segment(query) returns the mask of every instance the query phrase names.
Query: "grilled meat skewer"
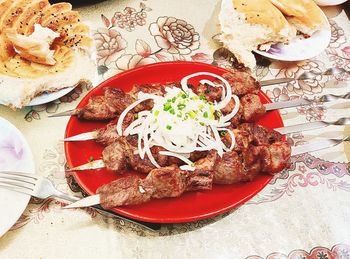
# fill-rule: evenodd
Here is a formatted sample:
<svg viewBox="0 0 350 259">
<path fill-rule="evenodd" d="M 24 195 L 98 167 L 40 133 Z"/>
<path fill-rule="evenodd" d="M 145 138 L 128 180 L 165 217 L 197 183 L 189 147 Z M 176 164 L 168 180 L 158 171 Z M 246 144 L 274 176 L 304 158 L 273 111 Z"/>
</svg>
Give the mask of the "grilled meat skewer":
<svg viewBox="0 0 350 259">
<path fill-rule="evenodd" d="M 242 157 L 235 151 L 225 153 L 223 157 L 219 158 L 216 151 L 212 151 L 207 157 L 199 160 L 195 165 L 196 170 L 192 172 L 181 170 L 175 165 L 159 168 L 151 170 L 145 179 L 135 176 L 130 176 L 113 181 L 98 188 L 96 193 L 100 194 L 100 202 L 103 208 L 109 209 L 117 206 L 128 205 L 135 205 L 147 202 L 153 198 L 158 199 L 170 197 L 178 197 L 187 191 L 210 190 L 213 184 L 232 184 L 247 181 L 251 181 L 260 173 L 270 173 L 274 174 L 282 170 L 288 165 L 291 153 L 290 146 L 285 142 L 278 142 L 268 146 L 261 146 L 249 148 Z"/>
<path fill-rule="evenodd" d="M 233 117 L 231 121 L 231 125 L 237 125 L 244 122 L 253 122 L 259 118 L 265 113 L 265 109 L 263 105 L 262 105 L 258 96 L 253 94 L 246 94 L 241 99 L 241 103 L 240 108 L 237 114 Z M 119 136 L 116 131 L 116 126 L 119 116 L 115 116 L 117 117 L 104 128 L 88 133 L 84 133 L 80 139 L 79 135 L 70 137 L 65 139 L 65 141 L 81 141 L 86 140 L 95 139 L 95 141 L 104 145 L 108 145 L 111 144 L 119 138 Z M 231 102 L 222 110 L 223 114 L 227 114 L 231 112 L 235 105 L 232 99 Z M 124 120 L 123 125 L 124 129 L 133 121 L 129 118 Z"/>
<path fill-rule="evenodd" d="M 72 171 L 77 170 L 96 169 L 105 167 L 110 170 L 117 171 L 121 171 L 129 167 L 137 171 L 148 173 L 155 168 L 146 155 L 144 159 L 141 159 L 138 153 L 137 142 L 137 136 L 130 136 L 126 137 L 121 137 L 103 150 L 102 155 L 102 160 L 97 160 L 92 163 L 89 163 L 69 169 Z M 251 123 L 246 123 L 241 125 L 236 129 L 232 129 L 235 135 L 236 143 L 233 151 L 240 152 L 247 149 L 251 145 L 271 145 L 271 144 L 282 140 L 282 135 L 279 133 L 265 127 Z M 161 147 L 154 146 L 150 149 L 153 155 L 160 166 L 166 166 L 174 164 L 179 165 L 183 165 L 182 161 L 176 158 L 162 155 L 158 152 L 166 150 Z M 189 159 L 195 161 L 206 156 L 207 152 L 192 152 Z M 230 134 L 224 134 L 221 136 L 223 143 L 228 146 L 231 144 L 231 139 Z"/>
<path fill-rule="evenodd" d="M 97 96 L 92 96 L 89 100 L 88 104 L 84 107 L 73 111 L 69 114 L 65 112 L 61 115 L 75 115 L 82 119 L 91 120 L 105 120 L 112 119 L 121 113 L 124 109 L 137 100 L 137 96 L 140 91 L 147 93 L 159 95 L 161 96 L 165 94 L 165 87 L 180 87 L 180 83 L 170 83 L 165 85 L 155 84 L 146 84 L 138 86 L 139 85 L 134 86 L 130 92 L 126 93 L 120 89 L 107 87 L 103 89 L 103 95 Z M 236 72 L 234 73 L 226 73 L 222 76 L 230 83 L 233 93 L 241 97 L 247 94 L 258 94 L 261 88 L 259 83 L 252 77 L 249 74 L 241 72 Z M 206 96 L 207 99 L 212 101 L 221 99 L 222 88 L 218 87 L 218 88 L 205 84 L 206 85 L 199 84 L 199 87 L 192 87 L 195 93 Z M 134 112 L 138 112 L 144 110 L 150 110 L 153 106 L 153 102 L 150 100 L 135 107 Z M 53 116 L 60 116 L 60 114 L 54 114 Z M 213 82 L 219 83 L 217 80 Z"/>
</svg>

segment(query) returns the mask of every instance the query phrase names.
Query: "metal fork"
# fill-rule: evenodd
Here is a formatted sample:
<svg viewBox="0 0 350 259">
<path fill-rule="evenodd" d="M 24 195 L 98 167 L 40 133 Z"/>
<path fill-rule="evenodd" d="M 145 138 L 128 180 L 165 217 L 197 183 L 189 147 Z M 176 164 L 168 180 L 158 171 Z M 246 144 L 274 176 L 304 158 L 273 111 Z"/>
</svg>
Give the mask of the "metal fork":
<svg viewBox="0 0 350 259">
<path fill-rule="evenodd" d="M 332 76 L 341 74 L 346 73 L 350 74 L 350 71 L 348 71 L 343 68 L 337 67 L 333 67 L 321 72 L 315 71 L 307 71 L 303 73 L 298 77 L 297 76 L 296 80 L 302 80 L 313 79 L 317 76 L 322 75 Z"/>
<path fill-rule="evenodd" d="M 32 174 L 23 173 L 23 172 L 4 171 L 0 171 L 0 188 L 4 188 L 9 190 L 18 192 L 22 193 L 42 199 L 46 199 L 50 197 L 55 197 L 66 201 L 73 202 L 80 200 L 80 198 L 68 195 L 56 189 L 50 180 L 44 177 Z M 113 216 L 118 218 L 138 225 L 153 231 L 159 230 L 161 228 L 161 224 L 144 222 L 128 218 L 114 212 L 103 209 L 100 205 L 91 206 L 91 207 L 108 216 Z"/>
</svg>

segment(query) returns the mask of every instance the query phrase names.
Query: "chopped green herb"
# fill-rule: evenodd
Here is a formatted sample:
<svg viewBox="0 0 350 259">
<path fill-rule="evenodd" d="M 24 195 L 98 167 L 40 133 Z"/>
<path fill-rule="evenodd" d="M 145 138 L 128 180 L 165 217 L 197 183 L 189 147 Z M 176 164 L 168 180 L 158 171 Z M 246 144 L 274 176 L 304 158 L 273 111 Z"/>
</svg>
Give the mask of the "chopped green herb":
<svg viewBox="0 0 350 259">
<path fill-rule="evenodd" d="M 196 113 L 193 111 L 191 111 L 187 114 L 193 119 L 196 117 Z"/>
<path fill-rule="evenodd" d="M 176 99 L 176 97 L 173 97 L 172 99 L 172 103 L 175 103 Z"/>
<path fill-rule="evenodd" d="M 157 117 L 159 114 L 159 110 L 155 110 L 154 113 L 155 116 Z"/>
<path fill-rule="evenodd" d="M 226 131 L 222 131 L 221 130 L 220 135 L 224 137 L 225 135 L 226 137 L 227 132 Z"/>
<path fill-rule="evenodd" d="M 172 107 L 169 111 L 170 113 L 174 115 L 175 113 L 175 111 Z"/>
<path fill-rule="evenodd" d="M 133 118 L 134 116 L 134 119 L 138 119 L 138 114 L 134 114 Z"/>
<path fill-rule="evenodd" d="M 207 101 L 206 96 L 202 95 L 200 95 L 199 98 L 201 100 Z"/>
<path fill-rule="evenodd" d="M 185 108 L 187 106 L 185 104 L 181 103 L 177 105 L 178 109 L 181 110 Z"/>
<path fill-rule="evenodd" d="M 202 126 L 206 125 L 202 122 L 200 122 L 200 125 Z"/>
<path fill-rule="evenodd" d="M 172 127 L 171 125 L 167 125 L 166 127 L 169 131 L 170 129 L 171 131 Z"/>
<path fill-rule="evenodd" d="M 204 118 L 208 118 L 208 112 L 205 111 L 203 114 L 203 116 Z"/>
<path fill-rule="evenodd" d="M 164 111 L 167 111 L 171 109 L 172 107 L 170 103 L 166 103 L 164 106 Z"/>
</svg>

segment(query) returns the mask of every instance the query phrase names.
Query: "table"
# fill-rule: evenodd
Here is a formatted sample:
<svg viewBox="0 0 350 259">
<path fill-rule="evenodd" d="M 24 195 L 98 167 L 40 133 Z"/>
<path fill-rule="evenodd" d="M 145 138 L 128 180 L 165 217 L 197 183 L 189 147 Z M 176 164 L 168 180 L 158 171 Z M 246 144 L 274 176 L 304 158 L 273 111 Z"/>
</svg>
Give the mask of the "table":
<svg viewBox="0 0 350 259">
<path fill-rule="evenodd" d="M 7 234 L 0 238 L 0 258 L 201 258 L 247 258 L 251 259 L 314 258 L 322 259 L 339 258 L 350 258 L 350 142 L 336 147 L 292 159 L 292 167 L 278 175 L 256 196 L 238 209 L 213 218 L 191 223 L 167 225 L 157 232 L 148 231 L 134 224 L 113 218 L 104 217 L 92 209 L 62 210 L 63 203 L 52 199 L 44 200 L 32 199 L 23 215 Z M 232 64 L 221 59 L 227 55 L 212 39 L 218 32 L 215 16 L 218 11 L 219 1 L 182 0 L 166 2 L 153 0 L 142 1 L 125 0 L 121 1 L 107 1 L 97 4 L 77 8 L 93 29 L 93 35 L 97 44 L 97 56 L 99 80 L 105 79 L 118 72 L 140 65 L 163 61 L 180 60 L 190 60 L 208 63 L 215 63 L 230 69 Z M 48 115 L 74 108 L 90 86 L 77 87 L 72 93 L 50 104 L 13 111 L 5 107 L 0 106 L 0 115 L 14 124 L 26 136 L 34 154 L 38 174 L 48 177 L 58 189 L 79 196 L 79 188 L 70 178 L 68 187 L 64 172 L 65 159 L 62 140 L 68 117 L 50 119 Z M 254 73 L 258 80 L 288 76 L 292 77 L 310 69 L 321 71 L 333 66 L 339 66 L 350 69 L 350 23 L 342 7 L 324 8 L 332 26 L 332 40 L 327 50 L 313 59 L 300 62 L 274 62 L 260 57 Z M 319 76 L 315 80 L 305 83 L 300 82 L 268 87 L 263 89 L 274 102 L 302 97 L 312 98 L 326 93 L 343 94 L 350 91 L 350 78 L 345 76 L 333 78 Z M 350 115 L 350 101 L 338 101 L 327 104 L 315 102 L 311 105 L 294 109 L 283 110 L 282 115 L 285 125 L 321 120 L 332 120 Z M 288 141 L 293 145 L 300 145 L 313 140 L 350 135 L 350 127 L 331 126 L 320 130 L 288 135 Z M 185 37 L 190 43 L 178 53 L 177 46 L 168 46 L 165 38 L 159 32 L 159 28 L 171 24 L 186 32 Z"/>
</svg>

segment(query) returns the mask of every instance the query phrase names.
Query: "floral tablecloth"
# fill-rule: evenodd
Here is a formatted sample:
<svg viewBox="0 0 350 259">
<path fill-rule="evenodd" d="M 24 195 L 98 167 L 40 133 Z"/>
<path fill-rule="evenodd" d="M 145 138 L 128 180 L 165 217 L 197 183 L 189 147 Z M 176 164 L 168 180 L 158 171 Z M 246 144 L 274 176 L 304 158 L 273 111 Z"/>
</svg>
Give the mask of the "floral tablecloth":
<svg viewBox="0 0 350 259">
<path fill-rule="evenodd" d="M 329 259 L 334 258 L 350 258 L 350 142 L 326 150 L 293 158 L 291 168 L 276 176 L 259 194 L 239 208 L 216 217 L 191 223 L 167 225 L 157 232 L 148 231 L 134 224 L 113 218 L 104 217 L 92 209 L 62 210 L 63 203 L 52 199 L 43 200 L 33 199 L 22 216 L 9 232 L 0 238 L 0 258 L 201 258 L 252 258 L 256 259 L 307 258 Z M 218 32 L 217 19 L 219 1 L 182 0 L 172 1 L 149 0 L 145 1 L 117 0 L 77 8 L 92 28 L 96 46 L 97 70 L 101 81 L 119 72 L 141 65 L 157 62 L 177 60 L 188 60 L 210 63 L 232 69 L 235 65 L 230 54 L 222 49 L 213 39 Z M 68 118 L 64 117 L 52 119 L 47 115 L 74 108 L 90 87 L 86 85 L 77 88 L 68 95 L 46 105 L 26 108 L 15 112 L 5 107 L 0 106 L 0 115 L 14 124 L 26 137 L 34 153 L 37 173 L 50 178 L 58 189 L 79 196 L 80 189 L 71 178 L 66 179 L 64 171 L 65 159 L 62 140 Z M 259 57 L 254 73 L 258 80 L 282 77 L 293 77 L 310 69 L 321 71 L 334 65 L 350 69 L 350 23 L 344 11 L 338 7 L 325 9 L 332 28 L 332 38 L 329 47 L 317 57 L 301 62 L 278 62 Z M 314 98 L 325 93 L 342 94 L 350 91 L 350 76 L 319 76 L 315 80 L 306 82 L 293 82 L 286 85 L 271 86 L 263 89 L 273 101 L 280 101 L 303 97 Z M 316 102 L 300 108 L 283 110 L 282 115 L 286 125 L 319 120 L 332 120 L 349 115 L 350 101 L 338 101 L 326 104 Z M 350 135 L 350 127 L 331 126 L 324 129 L 288 135 L 288 141 L 294 146 L 318 139 Z"/>
</svg>

